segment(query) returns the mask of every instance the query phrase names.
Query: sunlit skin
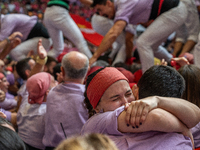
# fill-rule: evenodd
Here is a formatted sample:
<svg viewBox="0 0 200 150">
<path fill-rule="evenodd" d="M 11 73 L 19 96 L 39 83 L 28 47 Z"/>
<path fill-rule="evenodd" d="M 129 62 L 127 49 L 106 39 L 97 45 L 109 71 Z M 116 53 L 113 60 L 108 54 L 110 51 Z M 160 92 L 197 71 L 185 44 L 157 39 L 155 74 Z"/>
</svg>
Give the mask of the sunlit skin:
<svg viewBox="0 0 200 150">
<path fill-rule="evenodd" d="M 7 77 L 3 77 L 1 81 L 2 81 L 0 84 L 0 89 L 6 93 L 8 89 L 9 83 L 6 78 Z"/>
<path fill-rule="evenodd" d="M 115 11 L 113 2 L 112 2 L 108 0 L 106 3 L 106 5 L 101 5 L 97 4 L 95 7 L 95 8 L 99 14 L 100 15 L 106 17 L 110 19 L 114 19 L 115 15 Z"/>
<path fill-rule="evenodd" d="M 0 61 L 0 72 L 4 73 L 3 72 L 5 64 L 4 63 L 1 59 Z"/>
<path fill-rule="evenodd" d="M 30 65 L 31 71 L 35 65 L 35 61 L 32 59 L 30 59 L 28 63 Z"/>
<path fill-rule="evenodd" d="M 95 110 L 97 111 L 95 112 L 99 112 L 103 110 L 105 112 L 109 111 L 113 111 L 118 108 L 124 105 L 126 104 L 124 103 L 129 103 L 136 100 L 129 85 L 127 81 L 125 80 L 120 80 L 114 83 L 106 90 L 101 98 L 101 99 Z"/>
</svg>

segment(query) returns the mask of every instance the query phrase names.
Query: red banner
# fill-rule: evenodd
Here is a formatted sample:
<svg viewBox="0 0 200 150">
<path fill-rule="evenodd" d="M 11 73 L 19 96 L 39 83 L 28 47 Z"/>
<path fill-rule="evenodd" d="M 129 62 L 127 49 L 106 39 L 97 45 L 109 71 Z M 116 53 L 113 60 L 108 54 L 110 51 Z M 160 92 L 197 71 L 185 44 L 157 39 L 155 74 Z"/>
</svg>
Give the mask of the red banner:
<svg viewBox="0 0 200 150">
<path fill-rule="evenodd" d="M 99 46 L 103 38 L 103 36 L 94 31 L 92 27 L 90 22 L 87 21 L 83 18 L 77 15 L 71 14 L 70 14 L 73 19 L 80 29 L 85 39 L 90 43 L 91 43 L 96 46 Z"/>
</svg>

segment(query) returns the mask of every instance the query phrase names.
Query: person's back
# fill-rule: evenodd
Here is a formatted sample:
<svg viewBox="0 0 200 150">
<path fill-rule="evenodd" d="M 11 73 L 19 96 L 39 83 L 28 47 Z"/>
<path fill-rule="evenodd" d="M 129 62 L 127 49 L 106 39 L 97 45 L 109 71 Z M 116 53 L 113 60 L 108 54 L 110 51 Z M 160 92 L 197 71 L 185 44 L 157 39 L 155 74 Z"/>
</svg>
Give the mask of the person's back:
<svg viewBox="0 0 200 150">
<path fill-rule="evenodd" d="M 88 68 L 89 63 L 88 58 L 84 55 L 78 52 L 71 52 L 63 56 L 61 69 L 64 76 L 64 82 L 58 85 L 49 92 L 47 99 L 47 111 L 45 117 L 45 134 L 43 138 L 43 143 L 46 147 L 46 149 L 55 147 L 63 140 L 73 135 L 79 134 L 82 127 L 88 118 L 87 111 L 84 105 L 83 100 L 84 102 L 84 97 L 85 85 L 83 85 L 84 79 L 86 75 Z"/>
<path fill-rule="evenodd" d="M 37 16 L 33 16 L 31 17 L 27 15 L 21 14 L 10 14 L 6 15 L 1 15 L 2 19 L 2 29 L 0 33 L 0 41 L 4 40 L 7 37 L 12 33 L 16 31 L 20 31 L 23 34 L 22 41 L 25 41 L 27 39 L 28 35 L 29 34 L 31 30 L 37 22 Z"/>
<path fill-rule="evenodd" d="M 40 149 L 44 149 L 44 145 L 42 144 L 42 140 L 44 133 L 44 115 L 46 112 L 46 97 L 49 89 L 50 89 L 55 86 L 54 82 L 54 78 L 50 74 L 45 72 L 41 72 L 36 74 L 32 76 L 27 80 L 26 89 L 28 92 L 28 98 L 25 99 L 26 103 L 23 103 L 23 104 L 18 111 L 17 115 L 18 133 L 27 146 L 28 147 L 32 147 Z"/>
</svg>

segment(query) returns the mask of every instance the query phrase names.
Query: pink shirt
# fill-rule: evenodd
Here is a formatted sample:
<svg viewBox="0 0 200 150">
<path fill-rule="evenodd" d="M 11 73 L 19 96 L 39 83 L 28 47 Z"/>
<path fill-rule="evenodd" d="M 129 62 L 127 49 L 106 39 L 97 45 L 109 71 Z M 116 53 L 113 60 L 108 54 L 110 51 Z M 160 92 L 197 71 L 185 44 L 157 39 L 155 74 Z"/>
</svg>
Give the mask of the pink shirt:
<svg viewBox="0 0 200 150">
<path fill-rule="evenodd" d="M 153 2 L 155 0 L 114 0 L 115 12 L 116 10 L 114 21 L 116 22 L 118 20 L 123 20 L 127 22 L 127 24 L 131 24 L 136 25 L 139 23 L 143 23 L 147 22 L 150 16 L 151 11 Z"/>
<path fill-rule="evenodd" d="M 13 33 L 18 31 L 22 33 L 23 34 L 22 41 L 22 42 L 26 40 L 30 32 L 34 26 L 37 22 L 37 16 L 31 16 L 31 17 L 27 15 L 21 14 L 9 14 L 5 15 L 1 15 L 1 24 L 0 37 L 0 41 L 4 40 L 5 39 Z"/>
</svg>

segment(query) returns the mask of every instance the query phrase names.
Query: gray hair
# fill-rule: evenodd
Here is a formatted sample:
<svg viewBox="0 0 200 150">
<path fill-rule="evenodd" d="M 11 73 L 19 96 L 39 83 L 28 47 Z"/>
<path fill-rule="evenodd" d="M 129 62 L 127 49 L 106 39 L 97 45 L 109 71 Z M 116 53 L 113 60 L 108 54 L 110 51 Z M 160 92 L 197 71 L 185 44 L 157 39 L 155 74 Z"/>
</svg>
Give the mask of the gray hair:
<svg viewBox="0 0 200 150">
<path fill-rule="evenodd" d="M 88 70 L 89 62 L 89 60 L 87 59 L 84 61 L 81 68 L 76 68 L 74 64 L 69 60 L 71 59 L 68 59 L 68 54 L 67 54 L 63 57 L 62 62 L 61 64 L 64 69 L 65 73 L 66 76 L 72 79 L 80 79 L 85 77 Z"/>
</svg>

